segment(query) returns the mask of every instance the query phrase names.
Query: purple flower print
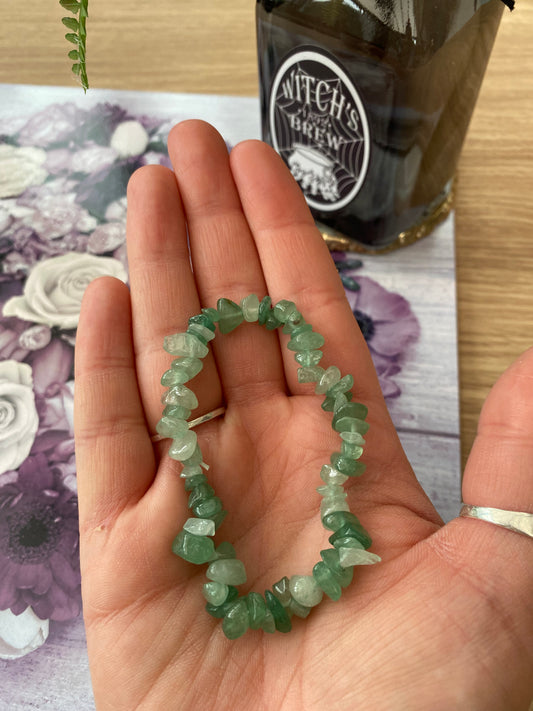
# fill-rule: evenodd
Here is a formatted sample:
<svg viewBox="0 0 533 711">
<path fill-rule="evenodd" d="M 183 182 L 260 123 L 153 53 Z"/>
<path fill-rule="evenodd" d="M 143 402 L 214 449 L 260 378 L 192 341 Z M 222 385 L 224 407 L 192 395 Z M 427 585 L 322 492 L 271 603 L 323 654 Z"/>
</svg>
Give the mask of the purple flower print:
<svg viewBox="0 0 533 711">
<path fill-rule="evenodd" d="M 372 279 L 350 271 L 341 267 L 348 301 L 371 353 L 384 396 L 388 398 L 398 397 L 402 391 L 392 377 L 399 373 L 408 347 L 420 337 L 420 325 L 407 300 L 400 295 L 389 291 Z M 354 289 L 347 286 L 347 279 L 354 279 Z M 338 267 L 343 263 L 340 259 Z"/>
<path fill-rule="evenodd" d="M 144 154 L 141 160 L 141 165 L 162 165 L 172 170 L 173 170 L 173 166 L 168 154 L 161 152 L 153 151 L 149 151 Z"/>
<path fill-rule="evenodd" d="M 109 166 L 117 159 L 118 155 L 116 151 L 112 148 L 92 143 L 74 152 L 64 148 L 59 148 L 48 152 L 45 164 L 45 168 L 49 174 L 56 175 L 74 173 L 83 173 L 88 174 L 105 168 Z"/>
<path fill-rule="evenodd" d="M 76 183 L 64 179 L 60 179 L 26 191 L 24 197 L 19 199 L 18 203 L 32 210 L 23 218 L 23 222 L 32 228 L 42 239 L 53 240 L 73 232 L 90 232 L 96 228 L 98 221 L 76 202 L 76 195 L 73 189 Z"/>
<path fill-rule="evenodd" d="M 377 373 L 383 395 L 386 398 L 395 398 L 401 395 L 401 389 L 393 377 L 402 371 L 401 365 L 395 360 L 384 357 L 374 352 L 371 352 L 373 363 Z"/>
<path fill-rule="evenodd" d="M 16 616 L 30 607 L 39 618 L 63 621 L 75 618 L 80 612 L 80 584 L 77 500 L 73 493 L 62 484 L 59 473 L 49 466 L 43 453 L 27 458 L 19 470 L 17 480 L 7 483 L 0 488 L 0 569 L 2 573 L 0 580 L 0 610 L 10 609 Z"/>
<path fill-rule="evenodd" d="M 405 351 L 409 344 L 417 340 L 420 334 L 420 328 L 418 320 L 412 311 L 408 301 L 400 295 L 389 291 L 373 280 L 358 274 L 356 278 L 360 288 L 356 293 L 348 291 L 347 296 L 355 316 L 371 351 L 388 358 L 397 358 Z"/>
<path fill-rule="evenodd" d="M 73 432 L 74 344 L 82 294 L 90 280 L 109 273 L 127 282 L 127 257 L 125 244 L 126 188 L 130 175 L 142 164 L 160 164 L 171 168 L 165 144 L 169 127 L 161 119 L 132 115 L 123 107 L 102 103 L 87 111 L 69 103 L 53 105 L 27 119 L 0 122 L 0 218 L 0 450 L 0 659 L 17 659 L 44 643 L 55 621 L 73 620 L 80 613 L 80 590 L 75 453 Z"/>
<path fill-rule="evenodd" d="M 10 360 L 21 361 L 25 359 L 29 351 L 20 340 L 21 335 L 25 332 L 25 323 L 16 318 L 10 318 L 0 320 L 0 362 Z M 0 300 L 0 312 L 2 306 Z"/>
<path fill-rule="evenodd" d="M 20 145 L 25 146 L 36 146 L 44 148 L 66 141 L 72 135 L 73 127 L 81 124 L 87 112 L 80 109 L 73 103 L 53 104 L 32 116 L 20 130 L 17 137 Z"/>
<path fill-rule="evenodd" d="M 104 220 L 108 206 L 115 201 L 123 197 L 126 193 L 128 181 L 137 168 L 141 166 L 141 159 L 136 156 L 115 162 L 112 166 L 88 175 L 79 185 L 76 201 L 100 220 Z"/>
<path fill-rule="evenodd" d="M 126 235 L 126 226 L 124 222 L 108 222 L 97 227 L 88 239 L 87 246 L 87 251 L 94 254 L 104 254 L 113 252 L 125 243 Z"/>
<path fill-rule="evenodd" d="M 68 136 L 69 140 L 80 145 L 84 145 L 90 142 L 94 142 L 100 145 L 109 146 L 111 137 L 119 124 L 131 118 L 127 110 L 117 105 L 113 105 L 108 103 L 100 103 L 84 114 L 83 120 L 76 126 L 71 125 L 71 132 Z"/>
<path fill-rule="evenodd" d="M 39 419 L 39 425 L 30 454 L 45 453 L 49 463 L 56 463 L 65 475 L 74 473 L 72 469 L 74 448 L 73 405 L 74 388 L 73 373 L 73 348 L 60 339 L 53 339 L 49 345 L 31 355 L 28 359 L 32 363 L 36 406 Z"/>
</svg>

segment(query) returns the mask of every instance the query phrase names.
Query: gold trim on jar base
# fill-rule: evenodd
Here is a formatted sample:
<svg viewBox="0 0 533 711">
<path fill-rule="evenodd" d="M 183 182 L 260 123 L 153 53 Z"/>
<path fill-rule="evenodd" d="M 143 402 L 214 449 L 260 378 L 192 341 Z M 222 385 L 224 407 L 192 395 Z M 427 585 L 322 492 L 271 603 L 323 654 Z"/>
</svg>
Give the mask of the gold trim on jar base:
<svg viewBox="0 0 533 711">
<path fill-rule="evenodd" d="M 394 242 L 382 248 L 374 248 L 360 243 L 319 223 L 316 224 L 326 243 L 331 251 L 347 251 L 370 254 L 382 254 L 390 252 L 402 247 L 410 245 L 429 235 L 437 226 L 447 218 L 453 207 L 455 194 L 454 185 L 452 185 L 449 192 L 442 202 L 420 223 L 398 235 Z"/>
</svg>

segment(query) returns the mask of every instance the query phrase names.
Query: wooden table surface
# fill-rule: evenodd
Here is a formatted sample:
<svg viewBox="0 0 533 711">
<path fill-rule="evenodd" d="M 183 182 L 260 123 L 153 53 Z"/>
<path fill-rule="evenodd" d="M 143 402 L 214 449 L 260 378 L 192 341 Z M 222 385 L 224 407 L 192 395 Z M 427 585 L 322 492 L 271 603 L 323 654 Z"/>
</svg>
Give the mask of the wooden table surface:
<svg viewBox="0 0 533 711">
<path fill-rule="evenodd" d="M 491 385 L 512 360 L 533 343 L 533 1 L 517 0 L 517 9 L 511 14 L 506 9 L 460 162 L 456 205 L 461 423 L 463 462 L 470 450 L 481 405 Z M 257 76 L 255 42 L 255 3 L 251 0 L 228 0 L 223 3 L 204 0 L 159 0 L 148 3 L 132 3 L 125 0 L 90 0 L 88 30 L 88 72 L 93 87 L 142 90 L 257 95 Z M 66 14 L 55 0 L 30 0 L 22 4 L 7 0 L 0 0 L 0 83 L 72 85 L 60 17 Z"/>
</svg>

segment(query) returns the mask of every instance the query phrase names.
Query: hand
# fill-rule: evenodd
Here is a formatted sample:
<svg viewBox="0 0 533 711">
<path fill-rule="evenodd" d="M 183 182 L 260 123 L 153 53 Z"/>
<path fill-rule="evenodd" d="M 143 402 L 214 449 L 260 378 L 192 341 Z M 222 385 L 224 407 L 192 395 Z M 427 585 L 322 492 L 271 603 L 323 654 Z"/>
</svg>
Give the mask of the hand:
<svg viewBox="0 0 533 711">
<path fill-rule="evenodd" d="M 93 685 L 98 709 L 187 711 L 204 707 L 235 711 L 338 711 L 345 709 L 504 711 L 525 709 L 532 697 L 533 637 L 533 540 L 479 520 L 456 519 L 444 526 L 414 476 L 391 423 L 366 346 L 347 303 L 336 270 L 297 187 L 279 157 L 268 146 L 252 140 L 238 145 L 229 156 L 222 138 L 208 125 L 193 120 L 176 126 L 168 140 L 175 173 L 158 166 L 144 167 L 132 177 L 128 191 L 128 249 L 131 289 L 111 278 L 97 280 L 86 291 L 78 332 L 76 374 L 76 426 L 84 612 Z M 236 641 L 226 640 L 219 621 L 206 614 L 202 592 L 206 567 L 188 563 L 171 553 L 171 544 L 189 514 L 179 464 L 165 455 L 170 441 L 150 441 L 162 412 L 160 378 L 172 359 L 162 348 L 163 336 L 185 329 L 189 317 L 223 296 L 237 300 L 250 293 L 294 300 L 308 322 L 326 338 L 323 363 L 353 374 L 355 398 L 369 406 L 365 475 L 347 484 L 349 506 L 374 538 L 372 550 L 382 556 L 382 564 L 360 567 L 338 603 L 326 599 L 303 621 L 295 619 L 290 634 L 250 632 Z M 215 539 L 232 541 L 248 572 L 247 589 L 262 592 L 285 575 L 309 574 L 327 540 L 319 515 L 319 471 L 339 442 L 312 386 L 297 384 L 295 360 L 271 331 L 245 324 L 229 335 L 217 336 L 202 372 L 190 385 L 201 403 L 193 417 L 226 404 L 225 417 L 201 425 L 197 430 L 210 480 L 229 513 Z M 465 502 L 533 512 L 533 349 L 510 368 L 491 392 L 481 417 L 479 433 L 464 475 L 463 494 Z"/>
</svg>

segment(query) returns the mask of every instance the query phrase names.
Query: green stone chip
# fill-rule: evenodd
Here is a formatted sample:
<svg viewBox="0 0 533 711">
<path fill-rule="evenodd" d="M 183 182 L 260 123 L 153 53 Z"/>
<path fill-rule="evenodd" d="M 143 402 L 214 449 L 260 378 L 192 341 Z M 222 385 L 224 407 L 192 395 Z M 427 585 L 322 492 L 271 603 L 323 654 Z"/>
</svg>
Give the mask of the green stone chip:
<svg viewBox="0 0 533 711">
<path fill-rule="evenodd" d="M 270 590 L 265 590 L 265 598 L 267 606 L 273 616 L 276 629 L 281 632 L 285 633 L 289 632 L 292 628 L 291 620 L 287 612 L 279 600 Z"/>
</svg>

